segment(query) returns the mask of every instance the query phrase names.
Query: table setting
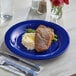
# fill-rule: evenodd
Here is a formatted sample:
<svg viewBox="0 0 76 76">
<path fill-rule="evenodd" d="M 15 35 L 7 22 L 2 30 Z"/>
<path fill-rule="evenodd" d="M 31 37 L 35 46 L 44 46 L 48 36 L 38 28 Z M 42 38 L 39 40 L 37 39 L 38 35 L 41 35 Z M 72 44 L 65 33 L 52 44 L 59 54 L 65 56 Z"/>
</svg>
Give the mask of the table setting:
<svg viewBox="0 0 76 76">
<path fill-rule="evenodd" d="M 75 21 L 76 17 L 75 15 L 76 11 L 75 4 L 76 1 L 74 0 L 34 0 L 0 0 L 1 5 L 0 10 L 0 50 L 0 74 L 3 76 L 43 76 L 76 76 L 76 54 L 75 48 L 76 42 L 75 34 L 76 30 Z M 26 38 L 24 41 L 24 37 L 26 36 Z M 48 35 L 51 34 L 52 36 Z"/>
</svg>

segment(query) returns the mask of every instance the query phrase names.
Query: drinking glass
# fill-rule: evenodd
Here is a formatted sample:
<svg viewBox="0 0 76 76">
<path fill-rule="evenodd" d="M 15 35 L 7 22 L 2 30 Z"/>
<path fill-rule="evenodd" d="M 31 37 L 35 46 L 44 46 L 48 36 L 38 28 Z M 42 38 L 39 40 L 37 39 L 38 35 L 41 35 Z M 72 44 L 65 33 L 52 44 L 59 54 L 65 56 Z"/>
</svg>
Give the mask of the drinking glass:
<svg viewBox="0 0 76 76">
<path fill-rule="evenodd" d="M 0 0 L 0 27 L 2 24 L 2 27 L 4 23 L 12 19 L 13 13 L 13 0 Z"/>
<path fill-rule="evenodd" d="M 32 9 L 37 10 L 39 5 L 39 1 L 41 0 L 32 0 Z"/>
</svg>

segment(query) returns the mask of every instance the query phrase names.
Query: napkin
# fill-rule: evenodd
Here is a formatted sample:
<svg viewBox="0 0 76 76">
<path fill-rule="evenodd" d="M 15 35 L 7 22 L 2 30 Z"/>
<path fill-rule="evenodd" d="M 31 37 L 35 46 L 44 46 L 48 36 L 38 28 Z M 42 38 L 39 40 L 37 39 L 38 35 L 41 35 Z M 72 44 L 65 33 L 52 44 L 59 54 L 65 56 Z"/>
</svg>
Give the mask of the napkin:
<svg viewBox="0 0 76 76">
<path fill-rule="evenodd" d="M 26 60 L 28 61 L 31 62 L 30 60 L 25 59 L 18 56 L 9 51 L 9 49 L 6 47 L 5 43 L 3 43 L 1 47 L 0 53 L 3 53 L 8 55 L 11 55 L 13 56 L 20 59 L 20 60 L 26 61 Z M 13 59 L 10 58 L 9 59 L 6 57 L 6 59 L 8 59 L 10 62 L 14 61 L 14 64 L 19 64 L 19 65 L 23 66 L 29 70 L 32 70 L 32 68 L 26 64 L 21 63 L 20 61 L 16 61 Z M 23 74 L 18 71 L 16 71 L 16 70 L 6 66 L 2 66 L 1 64 L 0 67 L 5 69 L 21 76 L 25 76 Z M 40 71 L 35 71 L 33 70 L 34 72 L 36 72 L 37 74 L 40 73 L 43 68 L 43 67 L 39 65 Z M 33 64 L 38 65 L 38 64 L 36 64 L 32 62 Z M 4 58 L 0 56 L 1 58 Z M 2 63 L 0 62 L 0 63 Z M 9 59 L 10 59 L 10 60 Z M 10 68 L 10 69 L 9 68 Z"/>
</svg>

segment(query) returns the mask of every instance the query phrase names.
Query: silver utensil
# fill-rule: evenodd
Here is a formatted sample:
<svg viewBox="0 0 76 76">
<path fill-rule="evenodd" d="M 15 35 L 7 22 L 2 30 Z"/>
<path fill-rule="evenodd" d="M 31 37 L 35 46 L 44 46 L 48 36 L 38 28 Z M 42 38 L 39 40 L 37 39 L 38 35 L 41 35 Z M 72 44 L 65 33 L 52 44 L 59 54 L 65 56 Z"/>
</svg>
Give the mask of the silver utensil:
<svg viewBox="0 0 76 76">
<path fill-rule="evenodd" d="M 22 60 L 14 56 L 8 54 L 2 53 L 0 53 L 0 55 L 2 55 L 8 57 L 17 61 L 21 61 L 20 62 L 28 65 L 33 68 L 31 68 L 31 69 L 38 72 L 40 71 L 40 66 L 31 62 L 25 60 L 25 61 Z"/>
<path fill-rule="evenodd" d="M 0 63 L 0 68 L 12 73 L 17 75 L 20 76 L 25 76 L 25 74 L 14 67 L 9 65 L 1 65 Z"/>
<path fill-rule="evenodd" d="M 21 72 L 25 74 L 25 76 L 37 76 L 37 74 L 33 71 L 30 69 L 28 69 L 18 64 L 14 64 L 16 63 L 10 61 L 10 60 L 0 57 L 0 65 L 8 66 L 12 66 L 19 70 Z"/>
<path fill-rule="evenodd" d="M 30 72 L 27 73 L 27 72 L 21 70 L 20 68 L 16 67 L 16 69 L 17 69 L 24 74 L 26 75 L 24 76 L 32 76 L 34 75 Z M 8 66 L 9 66 L 9 65 L 10 64 L 4 63 L 0 65 Z M 10 66 L 14 66 L 13 67 L 15 66 L 11 65 Z"/>
</svg>

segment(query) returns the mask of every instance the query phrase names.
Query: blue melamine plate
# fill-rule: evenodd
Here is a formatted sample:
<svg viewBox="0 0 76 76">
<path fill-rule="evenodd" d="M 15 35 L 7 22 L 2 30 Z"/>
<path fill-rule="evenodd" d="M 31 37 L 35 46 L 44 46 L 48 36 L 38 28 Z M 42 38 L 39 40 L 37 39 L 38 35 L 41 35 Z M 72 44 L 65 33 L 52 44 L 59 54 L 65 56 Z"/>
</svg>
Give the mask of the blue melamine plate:
<svg viewBox="0 0 76 76">
<path fill-rule="evenodd" d="M 21 57 L 32 59 L 40 60 L 41 59 L 47 59 L 56 57 L 64 53 L 69 43 L 69 38 L 68 33 L 64 30 L 66 29 L 64 29 L 58 25 L 50 22 L 39 20 L 30 20 L 28 21 L 21 22 L 17 24 L 16 24 L 13 26 L 6 32 L 5 37 L 5 43 L 7 47 L 8 47 L 10 51 Z M 28 28 L 36 29 L 40 24 L 42 24 L 48 27 L 50 27 L 54 29 L 55 33 L 55 35 L 56 33 L 58 37 L 58 41 L 57 42 L 53 42 L 52 44 L 47 51 L 39 53 L 35 51 L 37 50 L 34 50 L 30 51 L 32 50 L 27 50 L 21 43 L 22 36 L 26 31 L 27 27 Z"/>
</svg>

